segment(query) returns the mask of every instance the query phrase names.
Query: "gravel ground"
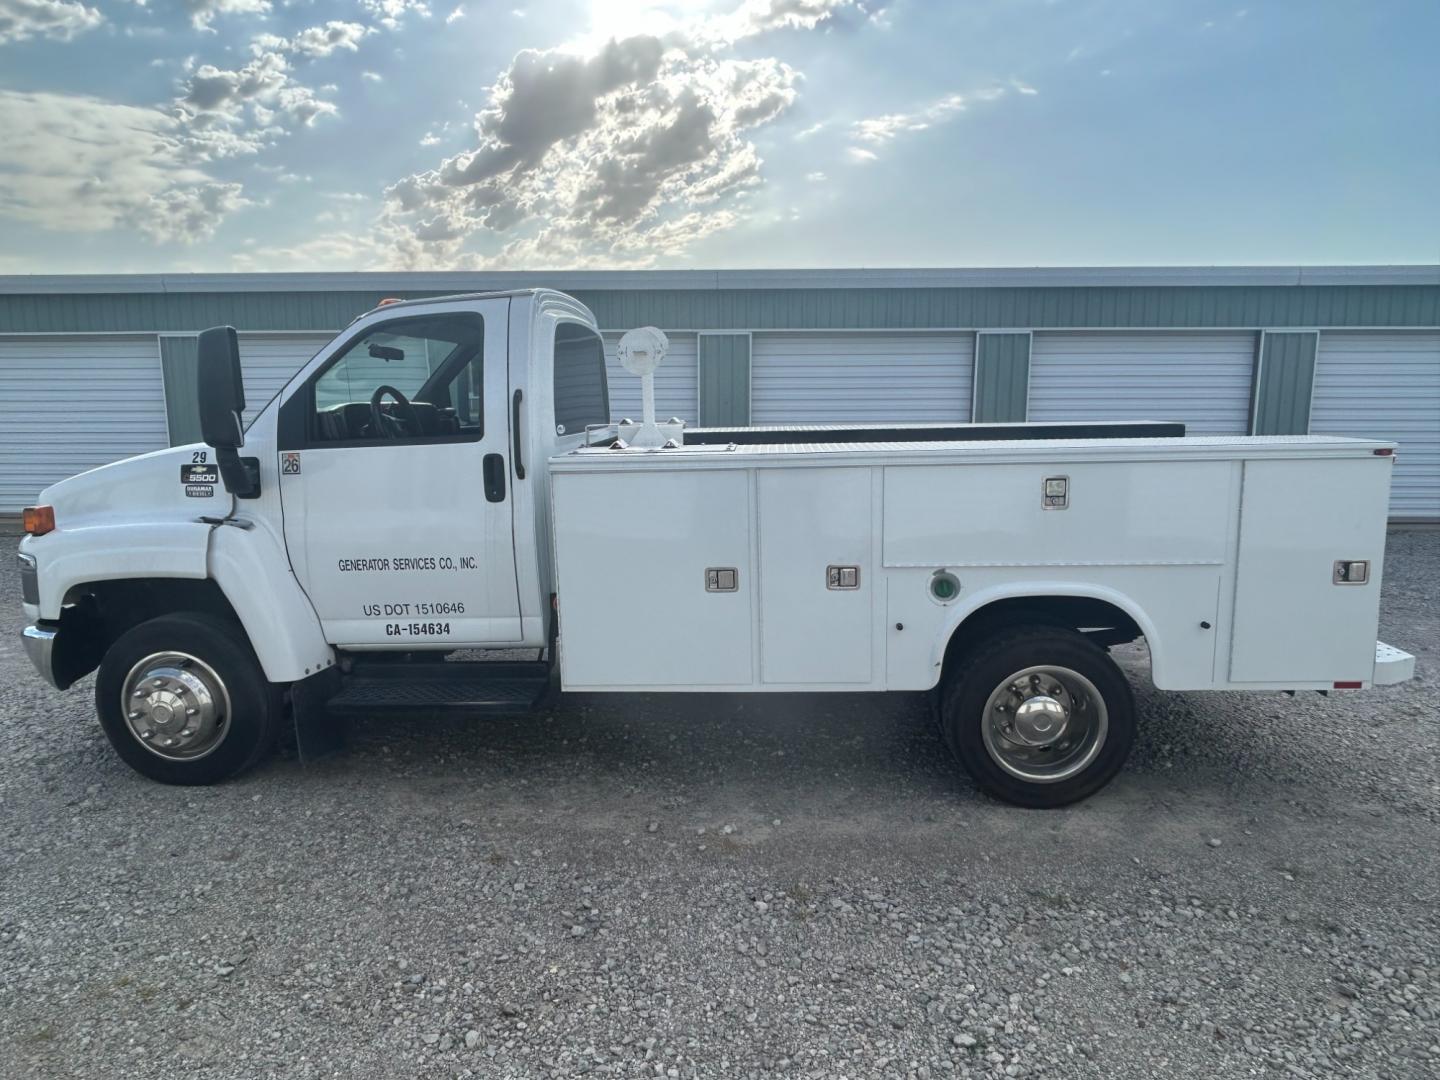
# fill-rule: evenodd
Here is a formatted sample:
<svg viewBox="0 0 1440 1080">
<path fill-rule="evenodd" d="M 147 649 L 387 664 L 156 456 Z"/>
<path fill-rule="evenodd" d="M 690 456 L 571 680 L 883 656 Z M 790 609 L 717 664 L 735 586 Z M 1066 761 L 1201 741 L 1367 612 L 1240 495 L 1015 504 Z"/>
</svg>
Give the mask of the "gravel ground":
<svg viewBox="0 0 1440 1080">
<path fill-rule="evenodd" d="M 950 1077 L 1433 1077 L 1440 1074 L 1440 714 L 1432 697 L 1440 672 L 1440 532 L 1392 533 L 1381 635 L 1421 658 L 1412 684 L 1352 695 L 1159 694 L 1142 684 L 1143 654 L 1127 653 L 1144 720 L 1128 771 L 1090 802 L 1062 811 L 1022 811 L 982 798 L 945 758 L 920 695 L 574 697 L 548 715 L 471 724 L 432 719 L 357 724 L 345 756 L 303 768 L 289 751 L 244 779 L 214 789 L 166 789 L 135 776 L 108 749 L 91 714 L 90 682 L 58 696 L 33 677 L 15 636 L 20 624 L 11 559 L 0 570 L 0 1074 L 9 1077 Z"/>
</svg>

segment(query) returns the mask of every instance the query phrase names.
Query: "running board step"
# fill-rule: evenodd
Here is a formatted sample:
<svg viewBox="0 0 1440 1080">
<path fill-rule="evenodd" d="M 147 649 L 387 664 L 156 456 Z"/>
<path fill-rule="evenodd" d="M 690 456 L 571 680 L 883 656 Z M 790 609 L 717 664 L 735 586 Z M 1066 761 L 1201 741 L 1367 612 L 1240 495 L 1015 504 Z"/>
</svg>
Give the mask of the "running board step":
<svg viewBox="0 0 1440 1080">
<path fill-rule="evenodd" d="M 377 664 L 359 662 L 345 679 L 340 691 L 326 703 L 331 714 L 457 713 L 479 715 L 517 714 L 531 711 L 546 695 L 550 687 L 551 666 L 538 662 L 490 662 L 468 663 L 429 662 Z"/>
</svg>

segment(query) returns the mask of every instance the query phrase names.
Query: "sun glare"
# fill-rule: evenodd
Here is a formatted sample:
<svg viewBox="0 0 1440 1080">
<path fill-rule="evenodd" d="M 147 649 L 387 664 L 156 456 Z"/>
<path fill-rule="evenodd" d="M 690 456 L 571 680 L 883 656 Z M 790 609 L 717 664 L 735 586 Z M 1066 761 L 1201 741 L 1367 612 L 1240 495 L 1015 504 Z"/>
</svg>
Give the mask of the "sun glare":
<svg viewBox="0 0 1440 1080">
<path fill-rule="evenodd" d="M 583 37 L 586 42 L 599 43 L 614 38 L 619 39 L 639 34 L 652 34 L 658 36 L 677 30 L 702 18 L 713 5 L 697 0 L 678 0 L 666 3 L 650 3 L 634 0 L 591 0 L 589 26 Z"/>
</svg>

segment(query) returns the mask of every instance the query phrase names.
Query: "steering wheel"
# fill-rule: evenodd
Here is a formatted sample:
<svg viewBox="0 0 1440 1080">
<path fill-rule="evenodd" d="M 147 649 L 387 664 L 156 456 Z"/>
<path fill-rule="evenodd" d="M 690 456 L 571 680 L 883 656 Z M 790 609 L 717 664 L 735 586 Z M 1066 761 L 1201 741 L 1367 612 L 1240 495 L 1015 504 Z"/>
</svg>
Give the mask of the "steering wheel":
<svg viewBox="0 0 1440 1080">
<path fill-rule="evenodd" d="M 389 396 L 404 415 L 403 420 L 410 429 L 410 434 L 417 435 L 423 434 L 418 413 L 408 398 L 397 389 L 389 385 L 381 385 L 375 389 L 370 400 L 371 428 L 381 436 L 388 439 L 399 439 L 407 433 L 400 427 L 400 421 L 384 412 L 379 405 L 383 398 Z"/>
</svg>

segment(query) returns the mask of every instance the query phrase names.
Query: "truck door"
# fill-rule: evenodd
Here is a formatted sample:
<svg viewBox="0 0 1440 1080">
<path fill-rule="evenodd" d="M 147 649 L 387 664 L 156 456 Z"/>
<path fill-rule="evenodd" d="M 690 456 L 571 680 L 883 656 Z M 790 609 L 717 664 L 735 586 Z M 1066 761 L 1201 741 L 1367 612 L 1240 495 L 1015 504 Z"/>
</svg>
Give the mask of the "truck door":
<svg viewBox="0 0 1440 1080">
<path fill-rule="evenodd" d="M 421 312 L 397 308 L 393 317 L 358 328 L 281 404 L 278 439 L 285 534 L 293 569 L 315 607 L 331 643 L 344 646 L 403 649 L 455 647 L 518 641 L 522 635 L 514 549 L 507 395 L 508 299 L 428 306 Z"/>
</svg>

